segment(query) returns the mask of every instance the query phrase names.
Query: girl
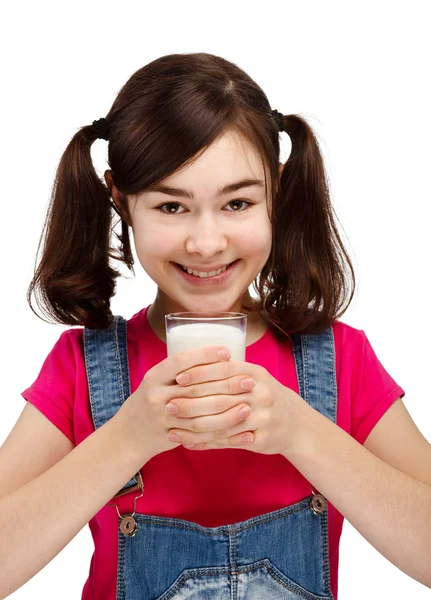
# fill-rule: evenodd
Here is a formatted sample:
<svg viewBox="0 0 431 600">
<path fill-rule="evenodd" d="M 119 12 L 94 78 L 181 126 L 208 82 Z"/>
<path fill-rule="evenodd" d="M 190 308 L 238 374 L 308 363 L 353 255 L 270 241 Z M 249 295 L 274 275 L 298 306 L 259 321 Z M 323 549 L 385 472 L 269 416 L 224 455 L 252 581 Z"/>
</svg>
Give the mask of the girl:
<svg viewBox="0 0 431 600">
<path fill-rule="evenodd" d="M 138 70 L 121 89 L 107 117 L 82 128 L 73 137 L 60 161 L 47 223 L 43 254 L 27 295 L 39 287 L 46 311 L 59 323 L 75 326 L 63 332 L 47 357 L 35 382 L 21 394 L 29 403 L 0 451 L 0 524 L 1 598 L 5 598 L 39 571 L 88 523 L 96 546 L 82 597 L 86 600 L 248 599 L 337 599 L 338 551 L 343 519 L 347 518 L 374 547 L 405 573 L 430 587 L 431 446 L 413 423 L 401 400 L 405 393 L 380 363 L 364 332 L 339 321 L 355 294 L 354 272 L 335 225 L 322 158 L 314 133 L 303 117 L 273 111 L 264 92 L 244 71 L 221 57 L 200 53 L 167 55 Z M 247 314 L 247 362 L 233 361 L 213 346 L 166 357 L 164 317 L 173 311 L 239 311 Z M 109 259 L 121 260 L 134 272 L 128 228 L 132 228 L 138 260 L 159 288 L 154 302 L 127 320 L 110 312 L 117 272 Z M 109 168 L 102 183 L 91 162 L 91 145 L 98 137 L 107 140 Z M 285 165 L 279 163 L 279 134 L 284 131 L 291 137 L 292 151 Z M 121 218 L 120 252 L 111 247 L 112 208 Z M 32 460 L 28 461 L 24 442 L 33 433 Z M 252 282 L 258 298 L 248 293 Z M 15 515 L 25 515 L 17 527 Z"/>
</svg>

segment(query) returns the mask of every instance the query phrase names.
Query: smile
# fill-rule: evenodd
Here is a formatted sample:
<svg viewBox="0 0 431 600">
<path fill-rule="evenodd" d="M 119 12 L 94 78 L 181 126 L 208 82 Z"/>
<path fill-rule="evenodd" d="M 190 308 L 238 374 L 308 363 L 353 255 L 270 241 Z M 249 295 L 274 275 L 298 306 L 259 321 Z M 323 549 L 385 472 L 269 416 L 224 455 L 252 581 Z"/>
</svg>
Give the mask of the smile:
<svg viewBox="0 0 431 600">
<path fill-rule="evenodd" d="M 185 271 L 189 274 L 203 278 L 212 277 L 216 275 L 218 275 L 224 272 L 232 263 L 230 263 L 230 264 L 216 270 L 207 272 L 208 271 L 197 271 L 187 267 L 180 265 L 183 269 Z"/>
<path fill-rule="evenodd" d="M 223 285 L 232 275 L 240 261 L 240 259 L 238 259 L 229 265 L 217 270 L 217 271 L 204 272 L 192 271 L 190 274 L 191 269 L 186 270 L 183 266 L 177 263 L 172 263 L 176 270 L 187 283 L 199 286 L 208 286 Z"/>
</svg>

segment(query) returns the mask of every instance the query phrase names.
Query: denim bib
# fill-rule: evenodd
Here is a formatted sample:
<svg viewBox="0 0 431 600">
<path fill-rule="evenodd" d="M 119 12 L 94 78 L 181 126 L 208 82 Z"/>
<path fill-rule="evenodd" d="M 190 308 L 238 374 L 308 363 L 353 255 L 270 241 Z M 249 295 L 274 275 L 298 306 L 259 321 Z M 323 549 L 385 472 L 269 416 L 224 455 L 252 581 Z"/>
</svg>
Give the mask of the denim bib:
<svg viewBox="0 0 431 600">
<path fill-rule="evenodd" d="M 205 527 L 187 520 L 154 516 L 135 512 L 133 516 L 118 518 L 118 556 L 116 600 L 335 600 L 330 588 L 330 570 L 328 548 L 327 500 L 310 486 L 311 494 L 299 502 L 271 512 L 232 524 L 215 527 Z M 127 320 L 117 315 L 109 328 L 104 330 L 84 329 L 84 350 L 92 417 L 95 430 L 113 417 L 131 394 L 127 347 Z M 332 327 L 318 335 L 292 335 L 293 349 L 300 397 L 336 424 L 337 398 L 334 337 Z M 137 495 L 145 490 L 140 470 L 114 497 L 133 492 Z M 134 531 L 130 533 L 131 523 L 136 524 Z"/>
</svg>

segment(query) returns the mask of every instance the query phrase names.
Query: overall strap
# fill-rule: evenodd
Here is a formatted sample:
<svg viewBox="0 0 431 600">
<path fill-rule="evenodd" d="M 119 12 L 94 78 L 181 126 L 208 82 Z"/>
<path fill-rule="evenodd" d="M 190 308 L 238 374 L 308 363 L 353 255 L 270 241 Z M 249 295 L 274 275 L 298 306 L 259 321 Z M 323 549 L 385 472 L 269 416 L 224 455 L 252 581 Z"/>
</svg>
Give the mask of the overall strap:
<svg viewBox="0 0 431 600">
<path fill-rule="evenodd" d="M 116 315 L 113 322 L 109 328 L 102 330 L 84 328 L 84 353 L 92 417 L 95 430 L 104 424 L 116 414 L 124 402 L 130 395 L 130 381 L 127 346 L 127 322 L 121 315 Z M 137 486 L 138 480 L 135 475 L 120 491 L 126 493 L 131 488 Z"/>
<path fill-rule="evenodd" d="M 331 326 L 321 334 L 296 334 L 292 335 L 293 347 L 293 352 L 299 388 L 299 395 L 316 410 L 335 423 L 337 412 L 337 395 L 335 349 L 333 330 Z"/>
<path fill-rule="evenodd" d="M 320 334 L 296 334 L 292 335 L 293 352 L 299 388 L 299 394 L 309 405 L 335 423 L 337 415 L 337 395 L 335 349 L 333 330 L 332 326 Z M 311 484 L 312 495 L 317 493 Z"/>
</svg>

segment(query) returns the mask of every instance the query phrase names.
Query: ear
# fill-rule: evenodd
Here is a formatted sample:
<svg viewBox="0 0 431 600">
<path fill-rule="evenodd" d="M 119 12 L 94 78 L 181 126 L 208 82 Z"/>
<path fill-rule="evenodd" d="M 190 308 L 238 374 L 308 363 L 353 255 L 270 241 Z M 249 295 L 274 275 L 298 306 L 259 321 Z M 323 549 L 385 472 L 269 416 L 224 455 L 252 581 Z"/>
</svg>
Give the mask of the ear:
<svg viewBox="0 0 431 600">
<path fill-rule="evenodd" d="M 121 205 L 121 201 L 122 195 L 116 187 L 112 179 L 112 174 L 111 170 L 106 170 L 104 174 L 105 181 L 107 186 L 110 191 L 113 200 L 118 210 L 119 210 L 123 220 L 130 226 L 130 224 L 127 219 L 126 215 L 124 215 L 124 210 Z"/>
<path fill-rule="evenodd" d="M 279 166 L 279 173 L 280 177 L 284 168 L 284 164 L 282 163 L 280 163 Z"/>
<path fill-rule="evenodd" d="M 112 174 L 111 170 L 106 170 L 104 174 L 106 184 L 117 207 L 120 211 L 121 206 L 120 202 L 121 196 L 120 192 L 118 191 L 113 182 L 112 178 Z"/>
</svg>

